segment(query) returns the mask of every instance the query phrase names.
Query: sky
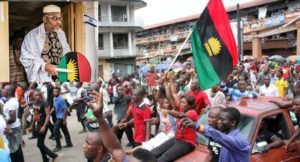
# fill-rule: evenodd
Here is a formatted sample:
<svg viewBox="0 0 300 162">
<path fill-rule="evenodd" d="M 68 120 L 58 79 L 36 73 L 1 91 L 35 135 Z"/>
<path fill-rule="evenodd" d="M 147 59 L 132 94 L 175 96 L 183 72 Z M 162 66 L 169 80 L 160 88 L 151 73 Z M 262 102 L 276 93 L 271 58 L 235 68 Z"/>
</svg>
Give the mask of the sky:
<svg viewBox="0 0 300 162">
<path fill-rule="evenodd" d="M 147 6 L 143 8 L 136 11 L 136 16 L 144 20 L 144 26 L 147 26 L 166 21 L 174 19 L 191 15 L 198 14 L 203 10 L 206 5 L 208 1 L 209 0 L 144 0 L 147 4 Z M 230 6 L 238 4 L 236 3 L 241 3 L 246 2 L 252 0 L 223 0 L 223 2 L 225 6 Z"/>
</svg>

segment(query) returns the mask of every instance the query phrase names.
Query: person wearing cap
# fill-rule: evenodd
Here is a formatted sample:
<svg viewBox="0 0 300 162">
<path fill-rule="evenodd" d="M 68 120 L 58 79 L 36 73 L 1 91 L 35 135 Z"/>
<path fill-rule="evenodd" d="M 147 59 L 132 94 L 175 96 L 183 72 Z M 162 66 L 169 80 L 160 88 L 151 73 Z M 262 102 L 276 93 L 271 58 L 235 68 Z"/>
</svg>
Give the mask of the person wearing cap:
<svg viewBox="0 0 300 162">
<path fill-rule="evenodd" d="M 50 82 L 57 79 L 58 71 L 57 73 L 56 69 L 63 54 L 70 52 L 70 48 L 67 42 L 65 34 L 62 30 L 61 27 L 62 16 L 60 7 L 53 5 L 48 5 L 43 8 L 43 23 L 39 26 L 31 31 L 26 35 L 22 44 L 20 60 L 24 67 L 26 72 L 28 81 L 31 82 Z"/>
</svg>

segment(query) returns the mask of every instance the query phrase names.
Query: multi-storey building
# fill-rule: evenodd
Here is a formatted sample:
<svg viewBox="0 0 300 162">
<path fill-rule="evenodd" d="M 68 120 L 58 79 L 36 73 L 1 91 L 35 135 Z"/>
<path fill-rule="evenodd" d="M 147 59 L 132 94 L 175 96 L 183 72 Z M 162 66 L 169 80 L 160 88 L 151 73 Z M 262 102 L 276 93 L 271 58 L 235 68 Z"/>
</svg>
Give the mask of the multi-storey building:
<svg viewBox="0 0 300 162">
<path fill-rule="evenodd" d="M 143 21 L 135 16 L 134 11 L 141 8 L 146 6 L 145 2 L 141 0 L 99 0 L 98 3 L 98 20 L 99 24 L 98 33 L 98 48 L 97 53 L 99 61 L 98 68 L 99 75 L 105 79 L 103 80 L 108 80 L 111 76 L 113 72 L 118 73 L 124 76 L 124 75 L 132 73 L 134 71 L 135 63 L 136 52 L 135 45 L 135 32 L 142 30 L 143 25 Z"/>
<path fill-rule="evenodd" d="M 252 55 L 255 57 L 261 57 L 262 54 L 267 55 L 279 54 L 286 55 L 291 55 L 300 54 L 300 21 L 296 19 L 300 14 L 300 2 L 295 0 L 280 1 L 274 0 L 255 0 L 240 4 L 240 13 L 243 26 L 243 50 L 245 55 Z M 138 54 L 137 61 L 139 65 L 145 62 L 155 63 L 159 62 L 161 58 L 175 55 L 185 39 L 197 19 L 199 18 L 200 14 L 189 16 L 145 27 L 145 30 L 136 33 L 137 41 L 136 46 Z M 230 6 L 225 8 L 232 23 L 237 21 L 237 6 Z M 181 58 L 185 58 L 191 55 L 191 49 L 189 41 L 183 48 L 183 50 L 180 55 Z M 262 14 L 264 18 L 259 18 Z"/>
</svg>

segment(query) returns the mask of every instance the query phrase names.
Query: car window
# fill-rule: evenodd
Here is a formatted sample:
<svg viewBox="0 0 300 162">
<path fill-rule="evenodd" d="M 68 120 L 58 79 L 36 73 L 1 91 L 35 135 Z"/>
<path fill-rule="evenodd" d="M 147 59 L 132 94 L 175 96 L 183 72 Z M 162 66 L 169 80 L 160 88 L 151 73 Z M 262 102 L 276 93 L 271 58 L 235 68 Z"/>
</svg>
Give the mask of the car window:
<svg viewBox="0 0 300 162">
<path fill-rule="evenodd" d="M 280 113 L 275 115 L 269 116 L 263 119 L 264 120 L 266 120 L 268 125 L 267 127 L 268 131 L 269 131 L 275 134 L 282 139 L 288 139 L 290 135 L 289 128 L 288 130 L 287 125 L 284 117 L 282 113 Z"/>
<path fill-rule="evenodd" d="M 265 142 L 268 144 L 272 143 L 271 139 L 274 135 L 282 139 L 288 139 L 290 135 L 289 129 L 287 127 L 286 121 L 284 117 L 283 113 L 278 113 L 280 114 L 277 114 L 265 117 L 261 120 L 259 124 L 259 125 L 255 128 L 260 130 L 258 130 L 258 134 L 256 136 L 256 143 L 261 142 Z M 255 145 L 253 148 L 252 153 L 259 153 L 257 146 Z"/>
<path fill-rule="evenodd" d="M 250 134 L 249 136 L 252 126 L 253 126 L 254 118 L 252 117 L 242 115 L 240 122 L 238 127 L 243 135 L 249 140 L 250 140 Z M 197 133 L 196 138 L 197 143 L 204 144 L 202 145 L 207 145 L 208 143 L 208 139 L 203 135 L 199 133 Z M 198 126 L 200 124 L 204 125 L 208 125 L 207 120 L 209 111 L 206 111 L 200 118 L 197 122 Z"/>
</svg>

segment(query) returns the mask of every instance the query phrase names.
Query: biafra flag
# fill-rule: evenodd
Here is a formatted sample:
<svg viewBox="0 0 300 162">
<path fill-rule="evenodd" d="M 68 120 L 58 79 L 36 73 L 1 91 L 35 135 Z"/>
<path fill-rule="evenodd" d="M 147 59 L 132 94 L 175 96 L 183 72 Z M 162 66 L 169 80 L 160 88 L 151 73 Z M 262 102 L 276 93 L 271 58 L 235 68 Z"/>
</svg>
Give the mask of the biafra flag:
<svg viewBox="0 0 300 162">
<path fill-rule="evenodd" d="M 238 59 L 237 48 L 228 17 L 223 5 L 222 0 L 210 0 L 208 4 L 194 26 L 191 36 L 191 43 L 194 60 L 195 67 L 197 74 L 200 86 L 204 90 L 210 88 L 218 84 L 221 80 L 225 79 L 232 69 L 238 63 Z"/>
<path fill-rule="evenodd" d="M 90 82 L 91 76 L 91 68 L 89 63 L 87 59 L 81 53 L 77 52 L 69 52 L 62 57 L 59 64 L 59 68 L 71 70 L 74 72 L 64 73 L 66 72 L 59 72 L 59 81 L 62 82 Z"/>
</svg>

